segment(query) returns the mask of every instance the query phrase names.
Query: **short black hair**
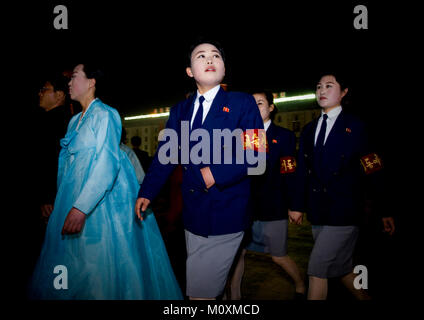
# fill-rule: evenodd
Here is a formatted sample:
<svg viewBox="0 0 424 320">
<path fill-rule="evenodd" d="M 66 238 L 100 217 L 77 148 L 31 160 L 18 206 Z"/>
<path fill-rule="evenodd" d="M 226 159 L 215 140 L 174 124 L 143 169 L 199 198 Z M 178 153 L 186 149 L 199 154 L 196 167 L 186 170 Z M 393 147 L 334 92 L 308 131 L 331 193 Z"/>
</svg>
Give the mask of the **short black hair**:
<svg viewBox="0 0 424 320">
<path fill-rule="evenodd" d="M 89 62 L 85 61 L 87 62 L 81 63 L 83 66 L 83 70 L 86 75 L 87 79 L 95 79 L 96 81 L 96 96 L 101 95 L 103 92 L 105 80 L 105 74 L 102 67 L 98 64 L 94 62 L 88 61 Z"/>
<path fill-rule="evenodd" d="M 49 82 L 52 86 L 54 91 L 63 91 L 66 97 L 69 91 L 69 89 L 68 82 L 69 84 L 69 79 L 59 73 L 54 73 L 47 75 L 44 79 L 44 83 Z"/>
<path fill-rule="evenodd" d="M 133 136 L 130 141 L 131 141 L 131 144 L 135 147 L 139 147 L 141 145 L 141 141 L 142 142 L 140 137 L 138 136 Z"/>
<path fill-rule="evenodd" d="M 104 73 L 101 67 L 95 64 L 91 63 L 82 63 L 83 67 L 83 70 L 86 75 L 87 78 L 90 79 L 96 79 L 96 85 L 99 80 L 101 81 L 103 79 L 104 75 Z"/>
<path fill-rule="evenodd" d="M 349 79 L 346 73 L 342 71 L 338 70 L 327 70 L 320 72 L 319 75 L 317 82 L 323 77 L 326 76 L 333 76 L 339 84 L 341 89 L 342 90 L 343 90 L 350 87 Z"/>
<path fill-rule="evenodd" d="M 223 48 L 220 42 L 214 39 L 205 37 L 203 36 L 198 36 L 193 42 L 190 46 L 188 51 L 187 62 L 187 66 L 190 67 L 191 65 L 191 57 L 193 52 L 196 47 L 202 44 L 206 43 L 215 46 L 220 53 L 221 57 L 225 64 L 225 53 Z"/>
</svg>

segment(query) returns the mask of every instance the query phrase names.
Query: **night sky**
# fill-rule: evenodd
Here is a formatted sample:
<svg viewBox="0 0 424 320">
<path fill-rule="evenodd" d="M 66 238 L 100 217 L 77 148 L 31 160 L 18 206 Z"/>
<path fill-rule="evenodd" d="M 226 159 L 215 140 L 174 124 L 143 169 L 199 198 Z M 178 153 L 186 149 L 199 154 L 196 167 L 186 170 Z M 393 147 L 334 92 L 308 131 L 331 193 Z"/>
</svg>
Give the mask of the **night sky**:
<svg viewBox="0 0 424 320">
<path fill-rule="evenodd" d="M 314 91 L 322 71 L 334 70 L 343 72 L 350 82 L 350 110 L 366 121 L 377 149 L 386 157 L 388 163 L 396 161 L 397 152 L 392 146 L 394 140 L 399 140 L 399 131 L 392 130 L 394 112 L 399 105 L 394 100 L 396 74 L 400 68 L 398 50 L 405 39 L 393 22 L 393 7 L 363 2 L 334 3 L 328 2 L 311 3 L 306 1 L 286 2 L 267 1 L 231 3 L 227 2 L 174 2 L 170 4 L 159 1 L 146 5 L 140 2 L 136 6 L 133 2 L 61 1 L 68 8 L 68 30 L 55 30 L 53 22 L 57 15 L 53 11 L 57 4 L 37 3 L 7 12 L 12 18 L 5 29 L 13 31 L 5 34 L 9 39 L 13 57 L 13 74 L 17 76 L 18 90 L 21 114 L 28 115 L 37 107 L 39 90 L 44 74 L 69 68 L 85 61 L 96 61 L 108 75 L 101 99 L 125 116 L 151 112 L 153 108 L 171 106 L 184 98 L 186 93 L 195 90 L 195 83 L 185 72 L 188 48 L 196 37 L 205 36 L 219 40 L 226 51 L 226 76 L 224 80 L 230 90 L 243 91 L 260 87 L 279 92 L 284 90 L 289 95 Z M 367 5 L 368 13 L 368 30 L 354 29 L 354 7 L 359 4 Z M 406 123 L 397 120 L 396 127 Z"/>
<path fill-rule="evenodd" d="M 194 89 L 194 81 L 186 76 L 185 69 L 187 50 L 194 38 L 201 35 L 217 39 L 224 47 L 227 58 L 226 64 L 227 74 L 224 80 L 231 90 L 245 91 L 251 88 L 263 87 L 275 91 L 286 91 L 290 94 L 313 91 L 321 71 L 337 69 L 347 74 L 351 82 L 352 100 L 358 103 L 358 108 L 367 108 L 373 114 L 380 113 L 373 93 L 378 85 L 376 79 L 386 77 L 388 59 L 381 59 L 382 55 L 387 56 L 390 37 L 388 20 L 384 8 L 366 3 L 368 11 L 368 30 L 356 30 L 353 26 L 355 2 L 346 4 L 334 4 L 321 2 L 313 5 L 306 1 L 286 2 L 242 2 L 237 5 L 215 2 L 190 5 L 183 1 L 172 5 L 162 2 L 146 5 L 123 1 L 78 3 L 67 1 L 62 2 L 68 9 L 68 30 L 55 30 L 53 25 L 55 4 L 38 4 L 20 14 L 19 27 L 19 38 L 16 42 L 20 52 L 27 52 L 20 66 L 26 74 L 28 89 L 25 93 L 28 104 L 37 103 L 37 90 L 43 74 L 49 70 L 72 69 L 74 65 L 86 61 L 94 60 L 102 66 L 107 75 L 107 91 L 100 97 L 107 103 L 118 109 L 123 115 L 132 115 L 150 111 L 152 107 L 171 106 L 183 98 L 185 93 Z"/>
</svg>

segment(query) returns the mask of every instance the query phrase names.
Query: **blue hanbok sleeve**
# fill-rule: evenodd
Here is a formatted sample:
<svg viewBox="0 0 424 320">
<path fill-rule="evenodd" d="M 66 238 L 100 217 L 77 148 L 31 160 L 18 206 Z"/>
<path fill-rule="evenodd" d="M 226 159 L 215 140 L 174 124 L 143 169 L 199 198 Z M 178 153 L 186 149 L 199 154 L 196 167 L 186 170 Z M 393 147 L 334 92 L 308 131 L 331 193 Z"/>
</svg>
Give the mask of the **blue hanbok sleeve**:
<svg viewBox="0 0 424 320">
<path fill-rule="evenodd" d="M 81 191 L 73 206 L 86 214 L 91 213 L 108 192 L 112 189 L 116 178 L 120 168 L 120 147 L 119 149 L 121 130 L 121 122 L 119 116 L 116 111 L 107 110 L 103 110 L 94 116 L 90 124 L 95 135 L 96 139 L 96 144 L 95 155 L 92 161 L 89 165 L 90 167 L 87 177 L 83 184 Z"/>
</svg>

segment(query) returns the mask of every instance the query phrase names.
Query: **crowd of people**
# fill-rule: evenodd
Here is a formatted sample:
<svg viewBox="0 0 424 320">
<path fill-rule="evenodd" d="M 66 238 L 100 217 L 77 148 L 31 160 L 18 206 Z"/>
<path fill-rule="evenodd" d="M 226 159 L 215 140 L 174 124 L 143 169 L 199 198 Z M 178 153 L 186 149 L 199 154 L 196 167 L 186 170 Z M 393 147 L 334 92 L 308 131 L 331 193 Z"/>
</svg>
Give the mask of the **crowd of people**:
<svg viewBox="0 0 424 320">
<path fill-rule="evenodd" d="M 189 123 L 190 132 L 201 128 L 212 136 L 215 129 L 243 130 L 245 160 L 251 154 L 265 153 L 266 169 L 262 175 L 248 175 L 251 163 L 235 161 L 214 163 L 193 162 L 163 163 L 157 153 L 151 159 L 139 149 L 141 138 L 131 138 L 132 149 L 126 145 L 126 135 L 118 112 L 97 97 L 96 91 L 102 80 L 102 71 L 86 62 L 74 66 L 71 79 L 64 81 L 62 76 L 48 78 L 39 92 L 41 112 L 40 116 L 39 149 L 43 155 L 37 163 L 40 185 L 37 195 L 40 212 L 38 241 L 35 248 L 34 267 L 28 280 L 28 298 L 33 299 L 170 299 L 210 300 L 222 298 L 226 286 L 231 287 L 230 300 L 242 299 L 241 284 L 247 250 L 269 253 L 273 261 L 293 279 L 297 299 L 326 300 L 328 293 L 328 279 L 339 278 L 357 299 L 370 299 L 366 289 L 354 287 L 353 256 L 360 232 L 359 227 L 366 203 L 373 202 L 373 211 L 381 220 L 383 230 L 392 236 L 396 226 L 390 212 L 378 208 L 384 197 L 384 168 L 381 159 L 369 141 L 364 122 L 344 111 L 342 102 L 349 89 L 340 75 L 334 72 L 324 73 L 317 79 L 316 98 L 322 114 L 304 127 L 296 151 L 296 136 L 289 130 L 275 125 L 272 121 L 276 111 L 272 94 L 263 88 L 247 93 L 226 91 L 221 86 L 225 73 L 225 53 L 220 44 L 213 40 L 200 39 L 188 49 L 186 72 L 196 83 L 197 91 L 171 109 L 166 127 L 180 134 L 183 121 Z M 178 280 L 151 205 L 168 181 L 171 181 L 170 220 L 182 214 L 186 251 L 175 254 L 185 259 L 184 286 Z M 305 213 L 311 224 L 314 243 L 305 280 L 287 249 L 289 223 L 302 224 Z M 256 139 L 247 133 L 252 129 L 265 134 L 266 140 Z M 80 104 L 81 112 L 71 112 L 68 99 Z M 55 272 L 57 265 L 66 267 L 66 277 Z M 251 148 L 246 143 L 246 136 L 260 146 Z M 217 153 L 211 146 L 210 155 Z M 158 150 L 166 144 L 160 141 Z"/>
</svg>

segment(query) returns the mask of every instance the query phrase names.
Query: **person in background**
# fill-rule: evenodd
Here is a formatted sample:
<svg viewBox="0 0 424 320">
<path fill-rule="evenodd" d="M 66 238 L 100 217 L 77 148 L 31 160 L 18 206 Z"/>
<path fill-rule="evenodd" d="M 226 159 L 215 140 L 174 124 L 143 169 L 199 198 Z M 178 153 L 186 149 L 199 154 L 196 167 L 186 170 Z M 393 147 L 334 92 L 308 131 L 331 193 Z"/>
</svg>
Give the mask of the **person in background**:
<svg viewBox="0 0 424 320">
<path fill-rule="evenodd" d="M 316 99 L 322 109 L 321 116 L 305 126 L 301 134 L 298 158 L 296 193 L 295 201 L 298 207 L 305 211 L 312 226 L 314 245 L 311 253 L 307 272 L 309 276 L 308 300 L 324 300 L 328 297 L 328 278 L 341 278 L 342 282 L 357 299 L 370 299 L 366 290 L 354 288 L 354 280 L 356 276 L 353 272 L 352 256 L 358 236 L 358 225 L 363 211 L 366 186 L 371 186 L 377 199 L 382 199 L 381 195 L 383 188 L 381 181 L 384 170 L 381 158 L 370 145 L 364 122 L 343 110 L 342 101 L 349 89 L 340 73 L 330 72 L 322 74 L 316 86 Z M 382 212 L 384 231 L 392 235 L 395 229 L 393 218 L 386 212 Z"/>
<path fill-rule="evenodd" d="M 243 242 L 246 246 L 242 250 L 231 281 L 231 300 L 241 300 L 241 284 L 244 271 L 244 258 L 247 250 L 270 253 L 273 262 L 285 270 L 293 280 L 295 285 L 295 299 L 303 299 L 305 295 L 305 285 L 296 263 L 287 255 L 288 221 L 298 224 L 302 224 L 302 214 L 295 211 L 293 212 L 289 209 L 299 209 L 292 207 L 292 194 L 294 190 L 296 164 L 295 157 L 296 142 L 294 132 L 271 123 L 277 109 L 273 103 L 273 97 L 271 92 L 264 90 L 257 90 L 253 94 L 263 120 L 267 143 L 267 161 L 265 174 L 257 176 L 252 176 L 251 191 L 251 197 L 253 209 L 253 224 L 250 232 L 246 232 Z"/>
<path fill-rule="evenodd" d="M 151 163 L 151 159 L 146 151 L 140 149 L 141 144 L 142 140 L 139 136 L 133 136 L 131 139 L 131 145 L 133 146 L 133 150 L 134 152 L 137 156 L 144 171 L 145 172 L 147 172 L 149 168 Z"/>
<path fill-rule="evenodd" d="M 61 299 L 106 300 L 137 299 L 183 299 L 182 294 L 175 277 L 158 227 L 152 210 L 145 212 L 143 221 L 134 218 L 134 205 L 139 187 L 133 166 L 126 155 L 119 147 L 122 127 L 119 113 L 96 97 L 96 90 L 102 80 L 102 70 L 90 64 L 79 64 L 74 68 L 69 87 L 71 99 L 78 101 L 82 107 L 82 112 L 74 116 L 70 121 L 66 135 L 61 141 L 61 149 L 59 157 L 58 188 L 53 211 L 50 216 L 42 249 L 29 285 L 29 299 Z"/>
<path fill-rule="evenodd" d="M 138 183 L 141 184 L 144 178 L 145 174 L 145 173 L 136 154 L 135 153 L 131 148 L 126 145 L 127 139 L 127 134 L 125 128 L 123 128 L 122 131 L 120 147 L 127 155 L 133 166 L 134 167 L 137 178 Z"/>
<path fill-rule="evenodd" d="M 68 79 L 59 73 L 57 74 L 48 76 L 39 92 L 39 105 L 42 111 L 39 114 L 39 118 L 36 120 L 38 124 L 36 134 L 36 149 L 38 153 L 36 159 L 39 189 L 37 189 L 40 209 L 43 219 L 47 222 L 48 218 L 53 210 L 53 205 L 56 194 L 57 175 L 58 167 L 57 161 L 60 150 L 60 141 L 65 135 L 71 115 L 68 98 L 68 87 L 67 85 Z"/>
</svg>

